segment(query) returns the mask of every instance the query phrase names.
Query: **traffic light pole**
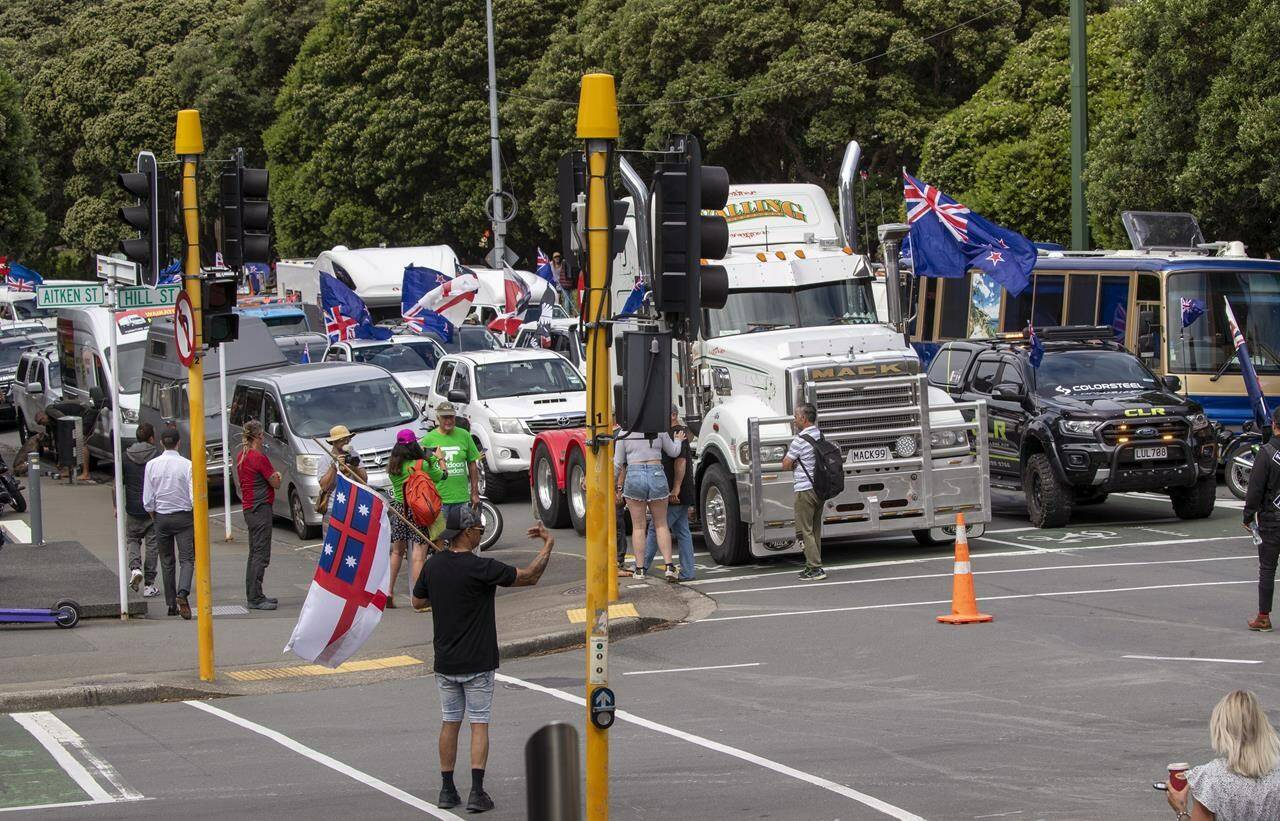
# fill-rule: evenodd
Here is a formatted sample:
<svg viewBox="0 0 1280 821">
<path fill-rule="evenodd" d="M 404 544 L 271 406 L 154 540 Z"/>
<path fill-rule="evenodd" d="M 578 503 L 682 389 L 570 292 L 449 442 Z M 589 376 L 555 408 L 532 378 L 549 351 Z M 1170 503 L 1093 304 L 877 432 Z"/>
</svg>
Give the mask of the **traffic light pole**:
<svg viewBox="0 0 1280 821">
<path fill-rule="evenodd" d="M 188 372 L 189 423 L 192 476 L 199 669 L 201 681 L 214 681 L 214 662 L 206 452 L 205 448 L 204 379 L 201 355 L 202 327 L 199 219 L 196 179 L 198 157 L 203 153 L 203 140 L 198 110 L 189 109 L 178 112 L 174 151 L 182 160 L 182 213 L 186 244 L 183 280 L 186 293 L 191 302 L 193 315 L 194 357 Z"/>
<path fill-rule="evenodd" d="M 608 818 L 609 726 L 612 722 L 614 699 L 607 685 L 609 575 L 614 572 L 614 556 L 610 554 L 611 534 L 614 529 L 611 390 L 609 374 L 607 323 L 610 313 L 609 274 L 612 219 L 608 185 L 612 147 L 619 134 L 614 78 L 606 74 L 588 74 L 582 78 L 576 136 L 586 141 L 587 165 L 587 210 L 588 272 L 582 316 L 586 317 L 587 341 L 588 435 L 591 446 L 587 450 L 587 638 L 586 804 L 588 821 L 603 821 Z M 607 718 L 598 707 L 608 703 Z"/>
</svg>

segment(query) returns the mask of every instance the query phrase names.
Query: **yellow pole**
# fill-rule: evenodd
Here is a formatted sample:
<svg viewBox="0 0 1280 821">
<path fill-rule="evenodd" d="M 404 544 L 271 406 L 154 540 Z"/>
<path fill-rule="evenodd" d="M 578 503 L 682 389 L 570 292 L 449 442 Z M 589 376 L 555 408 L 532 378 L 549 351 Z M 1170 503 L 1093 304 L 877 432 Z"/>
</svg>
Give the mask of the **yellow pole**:
<svg viewBox="0 0 1280 821">
<path fill-rule="evenodd" d="M 607 686 L 609 576 L 616 578 L 612 548 L 615 543 L 612 444 L 608 438 L 612 433 L 611 392 L 605 322 L 610 315 L 608 283 L 610 262 L 611 204 L 607 199 L 610 151 L 619 134 L 614 77 L 606 74 L 588 74 L 582 78 L 576 136 L 586 141 L 588 172 L 587 200 L 588 280 L 583 309 L 587 330 L 587 386 L 589 400 L 587 470 L 587 647 L 586 804 L 588 821 L 603 821 L 608 818 L 608 730 L 596 727 L 591 718 L 591 704 L 596 691 Z"/>
<path fill-rule="evenodd" d="M 192 467 L 198 648 L 200 679 L 212 682 L 215 678 L 209 542 L 207 473 L 204 424 L 203 367 L 201 357 L 202 335 L 202 319 L 198 205 L 196 179 L 198 157 L 204 151 L 199 112 L 189 108 L 178 113 L 174 152 L 182 159 L 182 212 L 186 243 L 184 286 L 192 305 L 195 343 L 195 358 L 188 371 L 189 429 Z"/>
</svg>

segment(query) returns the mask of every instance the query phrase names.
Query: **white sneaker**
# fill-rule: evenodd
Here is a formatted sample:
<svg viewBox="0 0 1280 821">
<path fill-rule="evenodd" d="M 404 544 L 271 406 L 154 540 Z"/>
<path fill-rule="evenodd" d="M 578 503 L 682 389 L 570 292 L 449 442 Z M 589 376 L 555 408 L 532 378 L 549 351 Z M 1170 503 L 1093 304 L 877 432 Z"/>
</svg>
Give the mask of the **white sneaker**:
<svg viewBox="0 0 1280 821">
<path fill-rule="evenodd" d="M 146 585 L 143 591 L 143 596 L 147 598 L 156 597 L 159 593 L 158 588 L 153 584 L 151 585 Z"/>
<path fill-rule="evenodd" d="M 130 583 L 129 581 L 130 586 L 135 592 L 139 589 L 144 577 L 142 571 L 139 569 L 133 569 L 131 572 Z"/>
</svg>

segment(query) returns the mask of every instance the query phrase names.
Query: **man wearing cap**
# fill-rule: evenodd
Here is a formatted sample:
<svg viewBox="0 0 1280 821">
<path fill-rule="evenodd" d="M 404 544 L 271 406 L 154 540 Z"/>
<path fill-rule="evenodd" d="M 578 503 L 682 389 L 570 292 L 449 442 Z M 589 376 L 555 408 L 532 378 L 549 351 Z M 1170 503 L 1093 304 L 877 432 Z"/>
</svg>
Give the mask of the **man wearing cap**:
<svg viewBox="0 0 1280 821">
<path fill-rule="evenodd" d="M 541 523 L 527 530 L 528 537 L 542 539 L 540 551 L 527 567 L 519 568 L 474 553 L 485 530 L 478 510 L 464 503 L 448 510 L 442 537 L 448 547 L 427 560 L 412 589 L 412 605 L 419 610 L 431 605 L 433 624 L 434 668 L 441 700 L 442 724 L 439 740 L 442 786 L 436 805 L 446 810 L 462 803 L 454 781 L 459 731 L 465 713 L 470 722 L 472 782 L 467 810 L 481 812 L 495 808 L 483 785 L 489 742 L 488 729 L 495 677 L 499 661 L 494 602 L 496 587 L 536 585 L 547 566 L 555 540 Z"/>
<path fill-rule="evenodd" d="M 317 471 L 320 477 L 319 484 L 321 495 L 327 494 L 332 488 L 336 480 L 338 467 L 334 457 L 341 455 L 347 472 L 362 483 L 368 483 L 367 474 L 360 464 L 360 457 L 351 445 L 353 435 L 345 425 L 336 425 L 331 428 L 330 434 L 326 441 L 329 452 L 320 456 L 318 460 Z"/>
<path fill-rule="evenodd" d="M 420 441 L 423 451 L 437 458 L 427 464 L 428 474 L 436 485 L 442 501 L 442 513 L 447 516 L 451 508 L 463 506 L 479 506 L 479 465 L 480 453 L 469 431 L 456 426 L 456 407 L 448 401 L 440 402 L 436 409 L 437 427 L 423 436 Z"/>
</svg>

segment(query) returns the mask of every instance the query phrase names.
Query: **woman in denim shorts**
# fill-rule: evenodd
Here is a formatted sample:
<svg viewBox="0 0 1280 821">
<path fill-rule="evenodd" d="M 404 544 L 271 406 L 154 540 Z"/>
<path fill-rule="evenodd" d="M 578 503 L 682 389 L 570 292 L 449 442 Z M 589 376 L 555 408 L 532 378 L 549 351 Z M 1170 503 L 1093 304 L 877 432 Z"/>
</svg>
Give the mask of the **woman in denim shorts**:
<svg viewBox="0 0 1280 821">
<path fill-rule="evenodd" d="M 632 523 L 631 543 L 635 558 L 635 578 L 644 578 L 643 556 L 646 533 L 646 513 L 651 517 L 659 550 L 665 562 L 665 578 L 673 582 L 677 577 L 673 561 L 671 536 L 667 521 L 667 505 L 670 492 L 661 461 L 663 453 L 673 458 L 679 455 L 685 434 L 680 432 L 678 441 L 665 432 L 651 438 L 641 433 L 621 433 L 615 443 L 616 490 L 624 497 Z"/>
</svg>

